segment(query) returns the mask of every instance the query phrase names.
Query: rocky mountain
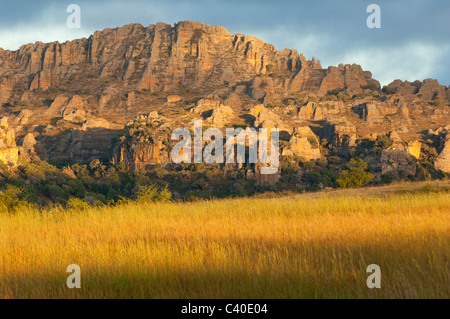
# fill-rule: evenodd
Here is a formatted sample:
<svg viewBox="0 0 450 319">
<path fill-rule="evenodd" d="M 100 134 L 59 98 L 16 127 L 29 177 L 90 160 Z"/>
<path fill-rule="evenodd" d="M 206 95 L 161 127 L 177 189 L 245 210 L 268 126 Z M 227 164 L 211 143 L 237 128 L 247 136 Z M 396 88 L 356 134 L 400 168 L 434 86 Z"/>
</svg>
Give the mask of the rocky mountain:
<svg viewBox="0 0 450 319">
<path fill-rule="evenodd" d="M 353 156 L 367 140 L 376 143 L 378 136 L 388 136 L 392 143 L 375 155 L 357 153 L 383 174 L 414 175 L 418 160 L 432 148 L 436 154 L 429 157 L 440 171 L 450 172 L 449 137 L 450 109 L 450 89 L 431 79 L 412 82 L 396 80 L 382 89 L 369 71 L 365 71 L 358 65 L 341 65 L 324 69 L 316 58 L 309 60 L 295 50 L 285 49 L 281 51 L 253 36 L 231 34 L 223 27 L 206 25 L 199 22 L 182 21 L 173 26 L 163 23 L 146 27 L 136 24 L 96 32 L 88 38 L 61 43 L 56 42 L 27 44 L 16 51 L 0 50 L 0 116 L 9 119 L 9 129 L 14 129 L 21 154 L 51 161 L 70 159 L 80 162 L 98 158 L 108 159 L 115 163 L 123 162 L 130 171 L 170 164 L 170 132 L 177 127 L 192 127 L 194 119 L 202 119 L 211 127 L 278 127 L 282 134 L 284 156 L 296 156 L 308 161 L 335 156 Z"/>
</svg>

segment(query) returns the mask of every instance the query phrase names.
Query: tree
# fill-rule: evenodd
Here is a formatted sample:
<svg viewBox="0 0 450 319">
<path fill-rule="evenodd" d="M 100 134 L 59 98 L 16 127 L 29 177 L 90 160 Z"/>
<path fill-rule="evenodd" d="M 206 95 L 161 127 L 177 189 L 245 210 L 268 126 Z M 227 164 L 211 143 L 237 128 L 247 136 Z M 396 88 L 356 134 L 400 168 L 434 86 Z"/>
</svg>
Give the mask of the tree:
<svg viewBox="0 0 450 319">
<path fill-rule="evenodd" d="M 376 140 L 374 144 L 373 150 L 375 154 L 381 154 L 382 150 L 389 148 L 393 144 L 393 140 L 391 139 L 386 135 L 378 135 Z"/>
<path fill-rule="evenodd" d="M 168 188 L 166 187 L 159 189 L 154 185 L 138 185 L 136 191 L 136 200 L 140 202 L 146 202 L 169 201 L 172 199 L 172 195 Z"/>
<path fill-rule="evenodd" d="M 368 164 L 358 157 L 357 159 L 351 159 L 349 165 L 349 169 L 342 171 L 337 180 L 339 187 L 344 188 L 354 188 L 364 186 L 374 178 L 373 174 L 367 172 Z"/>
<path fill-rule="evenodd" d="M 382 149 L 386 149 L 390 147 L 393 143 L 392 139 L 391 139 L 386 135 L 382 134 L 384 135 L 378 135 L 376 141 L 375 140 L 375 145 L 376 147 L 380 147 Z"/>
<path fill-rule="evenodd" d="M 8 184 L 5 190 L 0 191 L 0 213 L 8 212 L 11 213 L 16 212 L 22 208 L 20 207 L 29 206 L 29 204 L 24 197 L 26 196 L 24 187 L 19 187 L 14 185 Z"/>
</svg>

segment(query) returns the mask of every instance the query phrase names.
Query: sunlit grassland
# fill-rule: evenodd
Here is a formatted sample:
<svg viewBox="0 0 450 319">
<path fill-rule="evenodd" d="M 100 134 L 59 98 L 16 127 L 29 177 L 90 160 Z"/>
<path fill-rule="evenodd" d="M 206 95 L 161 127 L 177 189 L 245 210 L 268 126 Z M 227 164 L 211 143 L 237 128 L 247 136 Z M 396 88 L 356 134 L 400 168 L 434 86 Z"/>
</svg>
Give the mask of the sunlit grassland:
<svg viewBox="0 0 450 319">
<path fill-rule="evenodd" d="M 0 214 L 0 298 L 354 298 L 450 298 L 449 266 L 450 196 L 449 191 L 431 192 L 372 194 L 360 190 L 349 194 L 345 192 L 276 198 L 254 198 L 218 200 L 189 203 L 129 204 L 114 207 L 93 208 L 82 212 L 26 211 L 14 215 Z M 66 267 L 71 264 L 79 264 L 82 272 L 82 289 L 68 289 L 66 285 Z M 382 289 L 368 289 L 366 267 L 371 264 L 379 264 L 382 272 Z"/>
</svg>

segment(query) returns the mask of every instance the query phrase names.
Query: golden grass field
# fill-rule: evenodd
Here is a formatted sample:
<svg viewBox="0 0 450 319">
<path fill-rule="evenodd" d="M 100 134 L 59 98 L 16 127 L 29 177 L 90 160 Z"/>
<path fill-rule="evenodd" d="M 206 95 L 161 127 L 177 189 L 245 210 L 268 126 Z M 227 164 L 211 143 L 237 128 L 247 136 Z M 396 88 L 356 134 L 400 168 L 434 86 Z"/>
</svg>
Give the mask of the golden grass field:
<svg viewBox="0 0 450 319">
<path fill-rule="evenodd" d="M 432 187 L 427 184 L 405 184 L 386 187 L 288 196 L 281 198 L 266 198 L 262 197 L 182 203 L 130 204 L 115 207 L 93 208 L 83 212 L 28 211 L 10 215 L 0 212 L 0 298 L 9 298 L 450 298 L 449 268 L 450 200 L 448 181 Z M 379 264 L 382 272 L 382 289 L 368 289 L 366 267 L 371 264 Z M 82 289 L 68 289 L 66 267 L 71 264 L 77 264 L 81 267 Z"/>
</svg>

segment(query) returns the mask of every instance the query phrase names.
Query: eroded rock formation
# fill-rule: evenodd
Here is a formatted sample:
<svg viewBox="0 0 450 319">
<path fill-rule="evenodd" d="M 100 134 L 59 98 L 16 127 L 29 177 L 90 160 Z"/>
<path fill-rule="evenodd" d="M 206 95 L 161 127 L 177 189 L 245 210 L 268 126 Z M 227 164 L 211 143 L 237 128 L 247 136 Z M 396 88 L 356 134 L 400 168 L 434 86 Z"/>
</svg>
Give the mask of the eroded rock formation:
<svg viewBox="0 0 450 319">
<path fill-rule="evenodd" d="M 331 152 L 348 157 L 363 140 L 374 140 L 379 135 L 395 131 L 402 137 L 380 154 L 382 171 L 406 175 L 414 173 L 416 162 L 421 159 L 422 148 L 427 139 L 424 132 L 446 126 L 450 121 L 450 89 L 431 79 L 412 82 L 396 80 L 382 90 L 371 73 L 354 64 L 324 67 L 314 58 L 308 60 L 296 50 L 286 49 L 279 51 L 273 46 L 253 36 L 229 33 L 225 28 L 187 21 L 172 25 L 160 23 L 146 27 L 136 24 L 95 32 L 90 38 L 64 42 L 26 44 L 16 51 L 0 50 L 0 116 L 8 116 L 10 120 L 1 144 L 8 162 L 17 162 L 9 131 L 13 127 L 18 141 L 22 141 L 24 153 L 35 154 L 42 159 L 68 159 L 85 161 L 100 157 L 112 158 L 114 163 L 124 162 L 129 170 L 136 171 L 169 162 L 170 132 L 177 127 L 188 127 L 197 119 L 205 120 L 205 125 L 223 128 L 232 127 L 279 128 L 281 139 L 290 146 L 283 149 L 286 155 L 296 155 L 310 161 L 326 156 L 320 152 L 319 144 L 325 141 Z M 438 154 L 435 163 L 436 169 L 449 172 L 448 133 L 441 146 L 432 145 Z"/>
</svg>

